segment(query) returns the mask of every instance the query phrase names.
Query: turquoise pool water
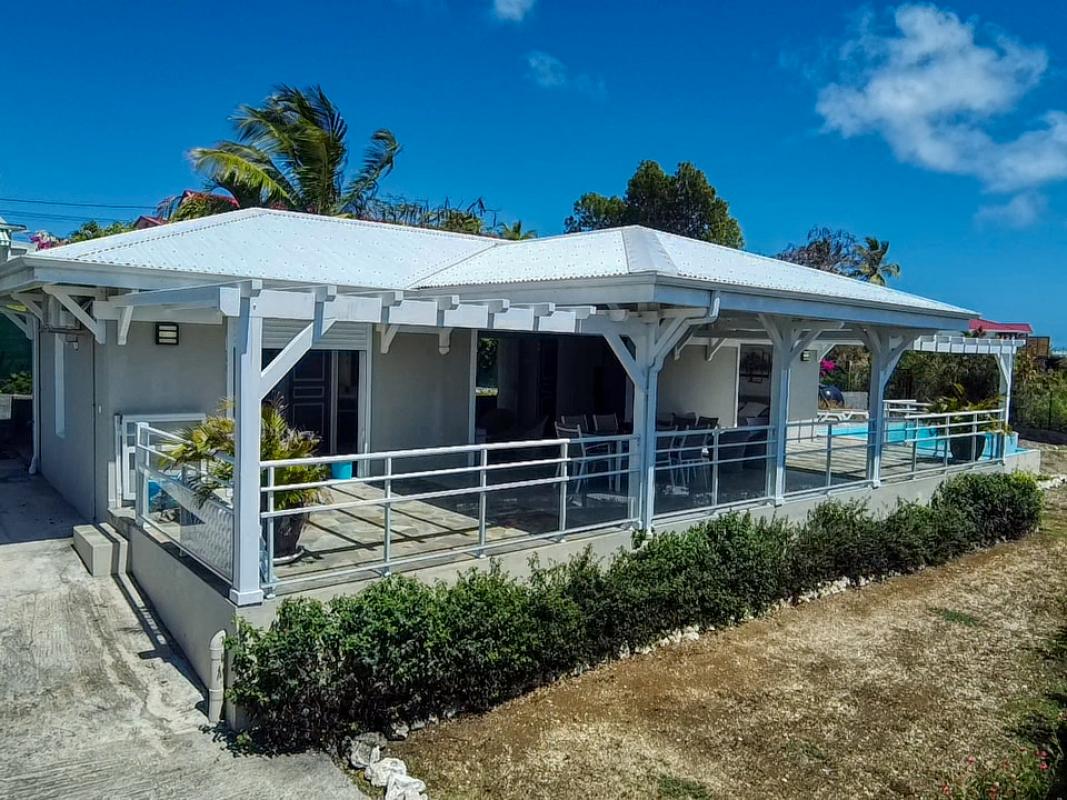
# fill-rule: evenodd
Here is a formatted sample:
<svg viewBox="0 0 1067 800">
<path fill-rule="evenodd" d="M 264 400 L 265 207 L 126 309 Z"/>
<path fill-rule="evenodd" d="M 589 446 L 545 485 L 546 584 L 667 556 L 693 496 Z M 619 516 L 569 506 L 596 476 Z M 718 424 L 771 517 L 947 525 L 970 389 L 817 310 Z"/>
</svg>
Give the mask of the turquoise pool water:
<svg viewBox="0 0 1067 800">
<path fill-rule="evenodd" d="M 905 421 L 890 421 L 886 440 L 888 444 L 910 444 L 914 441 L 919 450 L 933 452 L 943 448 L 936 429 L 931 427 L 923 426 L 918 427 L 913 423 Z M 832 425 L 832 436 L 864 437 L 868 436 L 868 423 L 841 423 Z M 1010 455 L 1019 451 L 1017 434 L 1010 434 L 1005 441 L 1005 455 Z M 986 443 L 983 458 L 989 458 L 994 449 L 995 433 L 985 432 Z"/>
</svg>

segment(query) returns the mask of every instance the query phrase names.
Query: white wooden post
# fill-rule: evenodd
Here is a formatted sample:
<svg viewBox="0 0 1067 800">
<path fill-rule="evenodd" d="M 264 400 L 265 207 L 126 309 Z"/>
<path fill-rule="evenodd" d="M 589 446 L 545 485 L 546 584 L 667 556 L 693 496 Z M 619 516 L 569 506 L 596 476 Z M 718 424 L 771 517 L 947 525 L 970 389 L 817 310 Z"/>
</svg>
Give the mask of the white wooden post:
<svg viewBox="0 0 1067 800">
<path fill-rule="evenodd" d="M 792 328 L 788 331 L 782 330 L 779 336 L 772 335 L 773 346 L 772 350 L 770 412 L 769 421 L 771 428 L 767 433 L 768 444 L 768 455 L 773 455 L 773 462 L 768 458 L 769 466 L 767 476 L 767 493 L 778 505 L 784 501 L 787 455 L 791 370 L 792 360 L 790 356 L 792 345 Z"/>
<path fill-rule="evenodd" d="M 781 505 L 784 501 L 787 455 L 791 367 L 803 351 L 809 348 L 822 333 L 844 327 L 842 322 L 808 322 L 785 319 L 760 313 L 759 317 L 772 343 L 770 432 L 768 430 L 768 440 L 773 436 L 773 463 L 767 474 L 767 494 L 774 499 L 775 505 Z"/>
<path fill-rule="evenodd" d="M 1003 421 L 1007 424 L 1009 420 L 1011 398 L 1013 385 L 1013 374 L 1015 355 L 1015 350 L 999 352 L 995 355 L 1000 375 L 999 391 L 1003 404 Z"/>
<path fill-rule="evenodd" d="M 655 327 L 649 324 L 646 333 L 645 341 L 637 346 L 637 359 L 645 371 L 645 383 L 643 393 L 643 403 L 641 437 L 642 456 L 640 477 L 641 495 L 640 499 L 641 529 L 651 532 L 655 501 L 657 448 L 658 448 L 656 421 L 658 405 L 658 379 L 659 369 L 655 368 L 653 355 Z M 637 422 L 637 417 L 635 413 L 635 427 Z"/>
<path fill-rule="evenodd" d="M 885 440 L 885 388 L 903 352 L 913 344 L 916 335 L 907 336 L 893 330 L 879 329 L 862 329 L 861 334 L 870 353 L 870 375 L 868 391 L 868 444 L 867 477 L 875 487 L 881 486 L 881 464 Z"/>
<path fill-rule="evenodd" d="M 249 605 L 263 602 L 263 593 L 260 580 L 261 532 L 260 505 L 261 376 L 262 368 L 262 337 L 263 319 L 258 315 L 256 307 L 259 286 L 254 282 L 242 287 L 242 295 L 234 339 L 234 363 L 235 367 L 234 394 L 235 439 L 233 563 L 230 598 L 236 605 Z"/>
</svg>

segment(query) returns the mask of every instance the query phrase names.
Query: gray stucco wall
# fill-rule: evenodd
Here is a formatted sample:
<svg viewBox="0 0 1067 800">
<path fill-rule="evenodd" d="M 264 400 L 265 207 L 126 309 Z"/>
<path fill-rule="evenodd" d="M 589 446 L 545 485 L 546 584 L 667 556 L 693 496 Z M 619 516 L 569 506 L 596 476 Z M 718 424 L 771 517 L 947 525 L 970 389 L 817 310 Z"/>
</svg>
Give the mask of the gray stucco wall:
<svg viewBox="0 0 1067 800">
<path fill-rule="evenodd" d="M 97 474 L 93 468 L 94 443 L 96 418 L 93 368 L 95 356 L 93 339 L 86 335 L 76 336 L 76 342 L 65 342 L 65 335 L 43 332 L 40 339 L 40 361 L 38 375 L 40 386 L 40 448 L 39 469 L 52 486 L 86 519 L 93 519 L 99 510 L 95 505 Z M 57 349 L 62 352 L 62 392 L 57 391 Z M 57 406 L 61 406 L 64 420 L 62 433 L 57 432 Z"/>
<path fill-rule="evenodd" d="M 216 410 L 226 391 L 225 327 L 221 325 L 181 324 L 178 346 L 155 345 L 154 323 L 133 323 L 125 346 L 116 345 L 116 323 L 109 323 L 107 344 L 97 347 L 97 394 L 96 471 L 98 477 L 96 489 L 97 517 L 107 508 L 115 478 L 114 416 L 118 414 L 209 413 Z"/>
<path fill-rule="evenodd" d="M 379 344 L 379 334 L 375 334 L 371 362 L 371 393 L 370 450 L 375 451 L 467 444 L 469 436 L 470 374 L 470 332 L 456 330 L 452 332 L 450 352 L 444 355 L 439 353 L 437 335 L 400 333 L 394 339 L 388 353 L 381 354 Z"/>
<path fill-rule="evenodd" d="M 730 427 L 736 425 L 737 400 L 738 396 L 737 347 L 722 347 L 708 363 L 704 357 L 704 347 L 684 347 L 677 361 L 670 355 L 666 360 L 660 374 L 657 410 L 659 414 L 694 412 L 699 415 L 718 418 L 720 427 Z"/>
</svg>

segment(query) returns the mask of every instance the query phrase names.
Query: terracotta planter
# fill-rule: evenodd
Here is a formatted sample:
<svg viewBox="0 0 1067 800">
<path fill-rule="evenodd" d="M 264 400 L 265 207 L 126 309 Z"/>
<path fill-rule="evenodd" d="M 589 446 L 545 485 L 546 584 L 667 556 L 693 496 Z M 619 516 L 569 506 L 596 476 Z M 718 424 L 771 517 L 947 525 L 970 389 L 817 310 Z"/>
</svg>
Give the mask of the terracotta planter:
<svg viewBox="0 0 1067 800">
<path fill-rule="evenodd" d="M 976 461 L 980 459 L 983 454 L 986 443 L 986 438 L 984 433 L 980 433 L 973 436 L 969 436 L 949 439 L 949 443 L 952 456 L 955 461 Z"/>
<path fill-rule="evenodd" d="M 297 514 L 274 518 L 273 559 L 284 559 L 297 555 L 300 536 L 309 516 L 307 513 Z"/>
</svg>

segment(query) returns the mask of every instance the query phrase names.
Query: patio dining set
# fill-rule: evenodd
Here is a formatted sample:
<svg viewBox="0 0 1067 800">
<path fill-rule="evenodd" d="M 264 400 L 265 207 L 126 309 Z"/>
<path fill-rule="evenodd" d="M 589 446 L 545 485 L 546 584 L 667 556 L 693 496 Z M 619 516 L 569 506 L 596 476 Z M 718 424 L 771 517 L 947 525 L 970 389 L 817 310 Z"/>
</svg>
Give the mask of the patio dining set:
<svg viewBox="0 0 1067 800">
<path fill-rule="evenodd" d="M 657 491 L 671 493 L 711 492 L 714 466 L 722 473 L 764 468 L 768 433 L 765 420 L 753 419 L 744 427 L 720 429 L 718 418 L 690 413 L 657 416 L 656 428 L 655 464 Z M 584 497 L 584 491 L 598 472 L 607 472 L 608 486 L 617 491 L 621 489 L 622 470 L 621 465 L 627 441 L 602 438 L 628 435 L 631 431 L 630 425 L 620 422 L 616 414 L 590 414 L 586 415 L 561 415 L 554 425 L 557 438 L 571 440 L 577 448 L 577 469 L 574 490 L 575 497 Z"/>
</svg>

